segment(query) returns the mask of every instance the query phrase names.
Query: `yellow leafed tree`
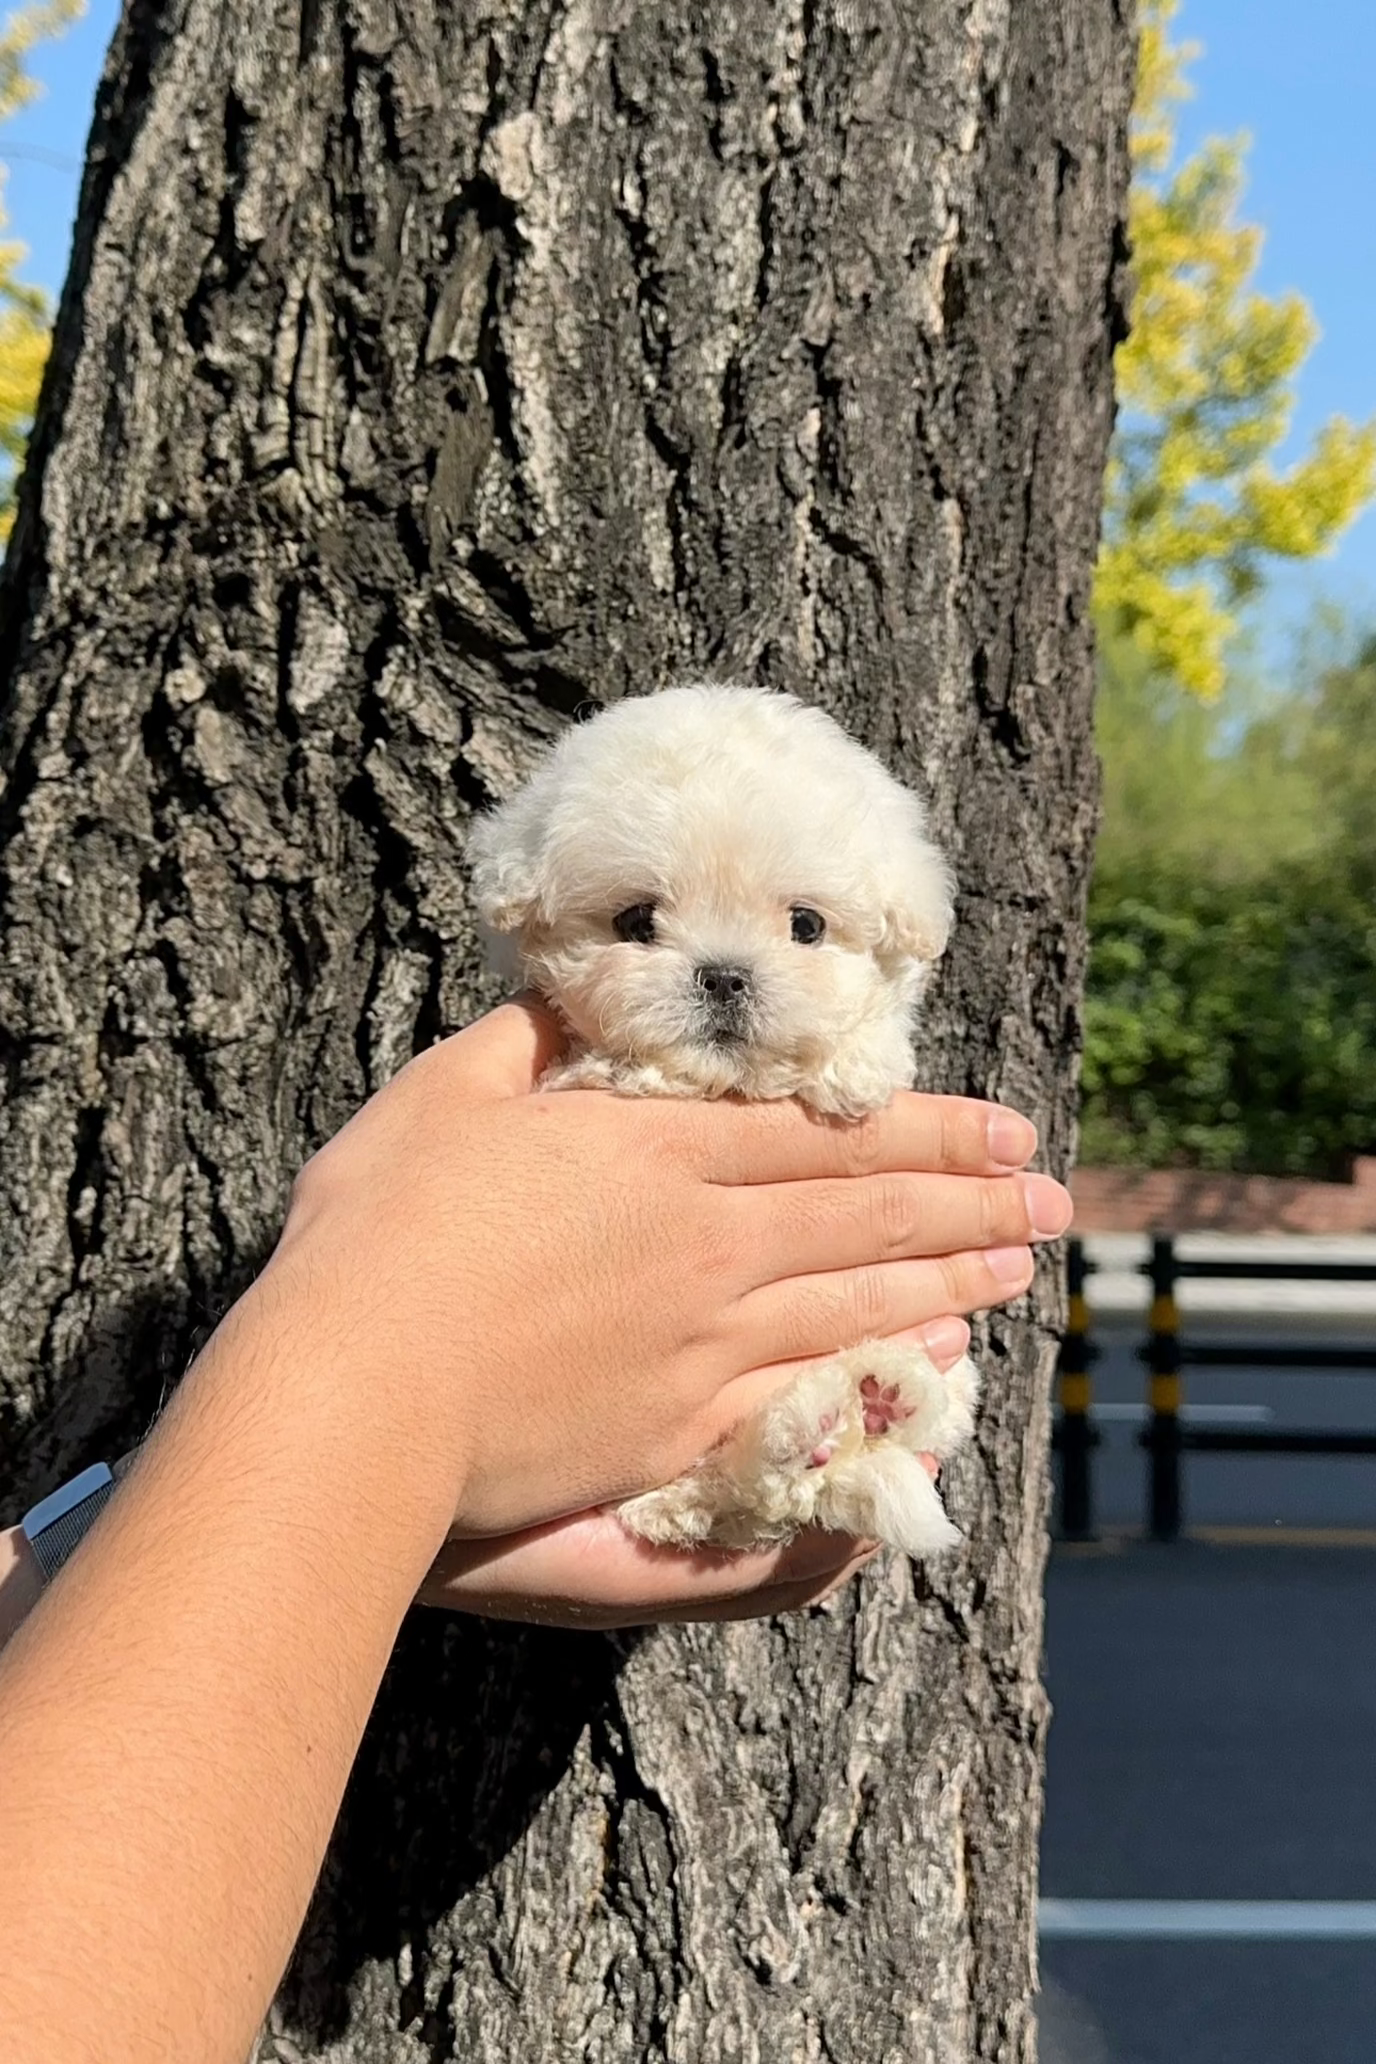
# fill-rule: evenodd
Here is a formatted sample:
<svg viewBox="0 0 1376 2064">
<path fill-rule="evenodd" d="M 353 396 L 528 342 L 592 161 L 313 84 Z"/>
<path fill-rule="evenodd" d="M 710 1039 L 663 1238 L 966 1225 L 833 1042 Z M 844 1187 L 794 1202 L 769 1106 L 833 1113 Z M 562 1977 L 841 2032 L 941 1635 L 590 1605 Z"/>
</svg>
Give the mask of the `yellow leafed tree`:
<svg viewBox="0 0 1376 2064">
<path fill-rule="evenodd" d="M 13 485 L 32 418 L 48 350 L 49 313 L 44 295 L 16 277 L 27 253 L 21 242 L 0 242 L 0 540 L 7 536 L 12 522 Z M 0 121 L 6 120 L 35 97 L 39 89 L 26 68 L 26 58 L 35 43 L 66 28 L 83 10 L 85 0 L 48 0 L 12 15 L 0 31 Z M 0 199 L 0 230 L 7 219 Z"/>
<path fill-rule="evenodd" d="M 1117 358 L 1120 422 L 1110 463 L 1096 601 L 1103 628 L 1128 637 L 1152 666 L 1208 697 L 1224 682 L 1224 651 L 1238 605 L 1258 587 L 1267 557 L 1305 558 L 1325 550 L 1376 491 L 1376 427 L 1334 418 L 1319 432 L 1310 451 L 1286 472 L 1277 472 L 1270 459 L 1289 428 L 1296 376 L 1318 333 L 1301 296 L 1267 297 L 1252 288 L 1262 232 L 1237 220 L 1246 139 L 1212 139 L 1177 167 L 1174 104 L 1188 93 L 1184 72 L 1197 47 L 1172 43 L 1169 31 L 1179 0 L 1141 0 L 1139 72 L 1132 141 L 1134 176 L 1129 216 L 1136 283 L 1132 334 Z"/>
</svg>

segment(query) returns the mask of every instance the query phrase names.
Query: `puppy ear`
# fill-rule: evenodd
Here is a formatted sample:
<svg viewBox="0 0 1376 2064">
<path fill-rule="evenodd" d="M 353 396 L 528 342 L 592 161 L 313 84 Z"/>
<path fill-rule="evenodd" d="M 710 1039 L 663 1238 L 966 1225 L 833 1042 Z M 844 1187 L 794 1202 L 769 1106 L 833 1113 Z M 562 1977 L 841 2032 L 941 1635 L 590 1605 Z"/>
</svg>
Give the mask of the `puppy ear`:
<svg viewBox="0 0 1376 2064">
<path fill-rule="evenodd" d="M 953 920 L 954 886 L 951 872 L 940 852 L 922 835 L 909 835 L 880 883 L 881 934 L 877 949 L 881 959 L 929 963 L 938 959 L 946 947 Z"/>
<path fill-rule="evenodd" d="M 510 800 L 471 824 L 467 848 L 474 898 L 480 918 L 491 931 L 501 934 L 520 932 L 534 917 L 541 889 L 543 812 L 532 786 L 527 786 Z"/>
</svg>

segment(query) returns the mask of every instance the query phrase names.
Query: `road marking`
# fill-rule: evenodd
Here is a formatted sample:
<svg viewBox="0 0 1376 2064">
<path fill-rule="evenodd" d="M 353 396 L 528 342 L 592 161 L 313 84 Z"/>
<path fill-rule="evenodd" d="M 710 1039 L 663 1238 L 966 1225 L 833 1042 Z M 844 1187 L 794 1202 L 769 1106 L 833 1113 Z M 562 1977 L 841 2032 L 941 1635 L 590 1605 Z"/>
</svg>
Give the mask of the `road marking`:
<svg viewBox="0 0 1376 2064">
<path fill-rule="evenodd" d="M 1039 1933 L 1045 1939 L 1091 1939 L 1376 1940 L 1376 1901 L 1183 1901 L 1044 1898 L 1039 1905 Z"/>
<path fill-rule="evenodd" d="M 1340 1548 L 1376 1548 L 1376 1527 L 1299 1527 L 1278 1523 L 1272 1526 L 1232 1525 L 1196 1525 L 1187 1529 L 1187 1538 L 1217 1546 L 1262 1546 Z"/>
<path fill-rule="evenodd" d="M 1290 1527 L 1278 1523 L 1271 1525 L 1199 1525 L 1188 1527 L 1182 1537 L 1183 1542 L 1222 1548 L 1376 1549 L 1376 1528 L 1349 1527 Z M 1139 1531 L 1108 1530 L 1092 1542 L 1052 1541 L 1057 1559 L 1118 1555 L 1148 1545 L 1155 1552 L 1167 1552 L 1158 1544 L 1152 1543 Z"/>
<path fill-rule="evenodd" d="M 1263 1404 L 1241 1403 L 1195 1403 L 1184 1401 L 1179 1415 L 1183 1424 L 1207 1426 L 1261 1426 L 1271 1423 L 1275 1417 L 1274 1407 Z M 1112 1424 L 1144 1425 L 1149 1417 L 1147 1405 L 1138 1403 L 1112 1401 L 1093 1404 L 1089 1414 L 1090 1420 Z"/>
</svg>

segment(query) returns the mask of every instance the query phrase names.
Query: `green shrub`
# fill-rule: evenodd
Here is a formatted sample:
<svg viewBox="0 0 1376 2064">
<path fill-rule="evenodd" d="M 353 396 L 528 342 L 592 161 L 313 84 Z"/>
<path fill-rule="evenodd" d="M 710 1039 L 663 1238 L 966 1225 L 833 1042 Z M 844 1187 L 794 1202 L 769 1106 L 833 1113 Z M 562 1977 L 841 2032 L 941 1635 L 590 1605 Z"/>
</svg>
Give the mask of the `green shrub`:
<svg viewBox="0 0 1376 2064">
<path fill-rule="evenodd" d="M 1154 878 L 1100 870 L 1091 901 L 1092 950 L 1087 995 L 1081 1157 L 1086 1163 L 1218 1169 L 1337 1176 L 1350 1155 L 1376 1143 L 1376 913 L 1354 882 L 1312 865 L 1279 867 L 1262 879 L 1223 881 L 1160 871 Z"/>
</svg>

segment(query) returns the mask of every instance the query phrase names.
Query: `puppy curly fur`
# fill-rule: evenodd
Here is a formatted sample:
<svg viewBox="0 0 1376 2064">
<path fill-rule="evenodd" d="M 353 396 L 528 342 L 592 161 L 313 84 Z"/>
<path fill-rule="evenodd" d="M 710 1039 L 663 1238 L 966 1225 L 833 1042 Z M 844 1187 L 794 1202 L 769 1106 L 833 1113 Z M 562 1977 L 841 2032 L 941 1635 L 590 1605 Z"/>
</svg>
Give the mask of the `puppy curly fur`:
<svg viewBox="0 0 1376 2064">
<path fill-rule="evenodd" d="M 945 947 L 952 916 L 951 881 L 916 798 L 824 713 L 781 693 L 697 684 L 623 701 L 566 734 L 525 788 L 473 827 L 470 850 L 478 909 L 492 932 L 512 940 L 526 980 L 557 1008 L 570 1033 L 569 1056 L 544 1079 L 548 1088 L 599 1085 L 626 1094 L 799 1098 L 823 1113 L 852 1118 L 879 1107 L 912 1079 L 911 1026 L 932 963 Z M 620 1508 L 625 1525 L 652 1541 L 733 1545 L 785 1539 L 807 1523 L 873 1537 L 920 1556 L 959 1539 L 917 1455 L 949 1456 L 970 1437 L 979 1381 L 968 1358 L 942 1377 L 918 1347 L 872 1341 L 815 1365 L 681 1480 Z"/>
</svg>

